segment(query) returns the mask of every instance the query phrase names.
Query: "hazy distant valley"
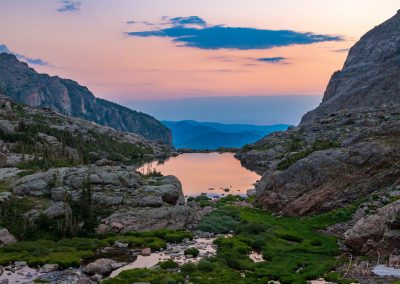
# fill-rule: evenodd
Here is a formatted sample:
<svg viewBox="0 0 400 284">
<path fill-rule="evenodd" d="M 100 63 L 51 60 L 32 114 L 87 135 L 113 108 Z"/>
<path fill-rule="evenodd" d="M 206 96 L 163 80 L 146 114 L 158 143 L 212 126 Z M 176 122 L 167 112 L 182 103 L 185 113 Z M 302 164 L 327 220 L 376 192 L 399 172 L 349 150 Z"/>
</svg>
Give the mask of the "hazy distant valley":
<svg viewBox="0 0 400 284">
<path fill-rule="evenodd" d="M 184 121 L 161 121 L 164 125 L 171 129 L 173 138 L 173 145 L 178 149 L 209 150 L 215 150 L 221 148 L 240 148 L 247 144 L 253 143 L 272 132 L 288 130 L 289 125 L 281 124 L 265 126 L 252 125 L 248 124 L 225 124 L 209 122 L 200 122 L 189 120 Z"/>
</svg>

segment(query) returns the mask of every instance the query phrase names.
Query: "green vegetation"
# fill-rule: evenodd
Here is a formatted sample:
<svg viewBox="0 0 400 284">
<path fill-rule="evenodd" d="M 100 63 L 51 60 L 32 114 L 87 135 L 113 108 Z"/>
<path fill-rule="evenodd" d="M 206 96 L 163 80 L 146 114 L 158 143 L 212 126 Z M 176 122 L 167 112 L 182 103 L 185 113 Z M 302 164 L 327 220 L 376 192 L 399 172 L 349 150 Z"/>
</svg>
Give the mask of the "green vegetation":
<svg viewBox="0 0 400 284">
<path fill-rule="evenodd" d="M 46 170 L 52 167 L 60 167 L 73 166 L 85 163 L 85 164 L 94 162 L 97 158 L 92 155 L 93 152 L 107 153 L 108 159 L 129 164 L 135 163 L 140 158 L 147 154 L 152 154 L 152 149 L 142 145 L 136 145 L 120 141 L 108 135 L 101 134 L 91 130 L 86 134 L 76 131 L 73 133 L 67 130 L 62 130 L 50 127 L 42 116 L 36 116 L 32 119 L 37 123 L 28 125 L 22 122 L 19 125 L 16 133 L 7 133 L 0 130 L 0 139 L 6 142 L 17 143 L 16 152 L 22 154 L 27 154 L 34 155 L 35 159 L 21 162 L 18 166 L 20 169 L 33 170 Z M 61 144 L 61 149 L 57 149 L 53 146 L 43 143 L 44 147 L 37 147 L 37 142 L 46 142 L 40 137 L 40 133 L 55 137 Z M 68 151 L 69 147 L 77 150 L 77 156 Z M 86 140 L 85 136 L 91 137 Z"/>
<path fill-rule="evenodd" d="M 184 277 L 180 274 L 178 274 L 161 269 L 136 269 L 132 270 L 124 271 L 114 278 L 103 281 L 102 283 L 107 284 L 130 284 L 138 281 L 146 283 L 169 284 L 175 284 L 184 283 Z"/>
<path fill-rule="evenodd" d="M 105 281 L 106 284 L 140 282 L 161 283 L 178 283 L 188 276 L 191 283 L 202 284 L 213 283 L 237 283 L 241 284 L 266 283 L 271 280 L 278 280 L 282 283 L 304 283 L 308 280 L 324 277 L 328 280 L 344 284 L 349 282 L 345 280 L 340 280 L 339 274 L 331 272 L 335 267 L 335 258 L 339 253 L 335 238 L 320 233 L 316 231 L 325 228 L 329 225 L 348 220 L 357 206 L 337 210 L 324 214 L 301 219 L 289 217 L 275 217 L 259 209 L 240 207 L 234 206 L 233 198 L 229 202 L 225 200 L 217 205 L 217 210 L 208 214 L 199 225 L 198 229 L 214 232 L 234 232 L 233 237 L 219 238 L 215 241 L 218 247 L 216 256 L 211 258 L 202 260 L 197 264 L 185 264 L 180 267 L 180 272 L 173 273 L 167 272 L 162 267 L 154 270 L 138 269 L 124 272 L 115 278 Z M 257 251 L 261 253 L 266 261 L 255 263 L 248 256 L 251 251 Z M 161 277 L 165 274 L 166 278 Z"/>
<path fill-rule="evenodd" d="M 200 196 L 192 197 L 192 196 L 187 199 L 188 202 L 194 201 L 201 207 L 211 206 L 213 203 L 210 201 L 213 200 L 206 195 L 198 195 Z"/>
<path fill-rule="evenodd" d="M 26 261 L 29 265 L 34 266 L 41 265 L 47 263 L 54 263 L 58 264 L 62 267 L 67 268 L 72 266 L 76 267 L 79 266 L 82 258 L 89 258 L 94 256 L 94 250 L 101 246 L 101 241 L 94 239 L 63 239 L 57 242 L 48 240 L 28 241 L 24 241 L 9 245 L 0 249 L 0 265 L 6 265 L 13 261 L 19 260 Z"/>
<path fill-rule="evenodd" d="M 180 265 L 172 260 L 166 260 L 168 261 L 160 262 L 158 265 L 161 267 L 159 268 L 166 269 L 177 269 L 179 266 Z"/>
<path fill-rule="evenodd" d="M 277 165 L 277 169 L 282 171 L 286 170 L 296 162 L 308 156 L 312 153 L 316 151 L 324 150 L 334 148 L 340 147 L 340 143 L 337 141 L 327 141 L 317 140 L 319 141 L 315 141 L 311 147 L 296 153 L 292 154 L 288 157 L 283 160 Z M 296 140 L 292 140 L 291 145 L 290 143 L 289 150 L 292 151 L 296 151 L 300 149 L 303 147 L 301 141 Z"/>
<path fill-rule="evenodd" d="M 30 265 L 34 266 L 49 263 L 57 263 L 62 267 L 79 266 L 82 259 L 92 258 L 98 248 L 110 245 L 117 241 L 129 244 L 130 247 L 135 248 L 149 247 L 153 250 L 159 250 L 166 247 L 166 242 L 180 242 L 184 239 L 193 237 L 190 232 L 182 231 L 159 230 L 150 232 L 133 232 L 120 235 L 108 234 L 110 235 L 94 235 L 90 238 L 80 238 L 62 239 L 58 241 L 52 240 L 41 239 L 33 241 L 21 241 L 17 243 L 0 248 L 0 265 L 6 265 L 11 262 L 19 260 L 25 261 Z"/>
<path fill-rule="evenodd" d="M 196 248 L 189 248 L 185 250 L 184 253 L 186 255 L 190 255 L 196 258 L 197 257 L 198 257 L 200 253 L 198 249 Z"/>
<path fill-rule="evenodd" d="M 210 232 L 218 234 L 229 233 L 234 230 L 236 225 L 240 223 L 240 212 L 238 209 L 230 208 L 221 208 L 206 215 L 202 220 L 197 229 L 203 231 Z"/>
<path fill-rule="evenodd" d="M 55 219 L 48 217 L 44 214 L 40 214 L 32 219 L 22 217 L 23 214 L 33 209 L 38 209 L 38 211 L 48 208 L 50 201 L 48 198 L 34 197 L 29 196 L 21 197 L 14 197 L 0 204 L 0 227 L 5 227 L 20 240 L 34 240 L 43 239 L 56 240 L 67 237 L 84 237 L 93 235 L 98 223 L 97 217 L 109 215 L 109 210 L 100 206 L 96 206 L 92 201 L 92 194 L 89 181 L 87 182 L 88 177 L 83 183 L 81 192 L 78 200 L 74 201 L 68 198 L 64 201 L 71 207 L 72 211 L 66 211 L 64 216 Z M 0 190 L 6 191 L 9 190 L 8 184 L 3 184 Z M 56 187 L 56 176 L 51 187 Z"/>
</svg>

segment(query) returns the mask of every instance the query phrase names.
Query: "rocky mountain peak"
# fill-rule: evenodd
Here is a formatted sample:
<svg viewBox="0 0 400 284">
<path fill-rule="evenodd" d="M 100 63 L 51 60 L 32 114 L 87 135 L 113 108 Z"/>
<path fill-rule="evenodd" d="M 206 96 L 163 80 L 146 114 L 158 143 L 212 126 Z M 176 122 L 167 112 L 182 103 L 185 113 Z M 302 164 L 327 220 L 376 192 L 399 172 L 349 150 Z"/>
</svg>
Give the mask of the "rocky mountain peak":
<svg viewBox="0 0 400 284">
<path fill-rule="evenodd" d="M 0 57 L 2 61 L 7 60 L 11 61 L 18 62 L 18 60 L 15 55 L 7 53 L 0 53 Z"/>
<path fill-rule="evenodd" d="M 0 55 L 0 91 L 16 102 L 34 107 L 49 108 L 59 113 L 95 122 L 101 125 L 110 127 L 120 131 L 138 134 L 149 140 L 154 140 L 161 141 L 167 144 L 171 144 L 172 139 L 170 130 L 153 117 L 143 113 L 135 111 L 104 99 L 96 98 L 92 92 L 86 87 L 80 85 L 75 81 L 45 74 L 40 74 L 23 62 L 19 61 L 15 55 L 4 53 Z"/>
<path fill-rule="evenodd" d="M 302 125 L 311 123 L 316 118 L 345 110 L 351 111 L 381 107 L 391 106 L 400 104 L 400 13 L 399 10 L 395 16 L 368 32 L 350 49 L 349 54 L 342 70 L 334 72 L 325 92 L 321 105 L 316 109 L 305 115 L 302 120 Z"/>
</svg>

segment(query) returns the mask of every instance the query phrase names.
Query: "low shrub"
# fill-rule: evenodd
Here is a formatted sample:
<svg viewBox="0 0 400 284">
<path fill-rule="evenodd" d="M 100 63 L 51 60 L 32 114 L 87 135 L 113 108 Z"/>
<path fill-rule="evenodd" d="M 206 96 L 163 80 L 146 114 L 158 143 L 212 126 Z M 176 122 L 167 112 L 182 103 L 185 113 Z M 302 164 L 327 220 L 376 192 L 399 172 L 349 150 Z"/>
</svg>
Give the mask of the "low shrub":
<svg viewBox="0 0 400 284">
<path fill-rule="evenodd" d="M 204 259 L 200 261 L 197 266 L 198 270 L 204 272 L 210 272 L 214 270 L 216 265 L 211 262 L 207 260 L 204 260 Z"/>
<path fill-rule="evenodd" d="M 183 274 L 188 274 L 197 270 L 197 266 L 193 263 L 186 263 L 181 266 L 181 270 Z"/>
<path fill-rule="evenodd" d="M 178 263 L 177 263 L 172 260 L 166 260 L 168 261 L 160 262 L 159 264 L 160 268 L 165 269 L 175 269 L 179 267 Z"/>
<path fill-rule="evenodd" d="M 210 232 L 218 234 L 228 233 L 235 230 L 236 226 L 240 221 L 240 214 L 238 210 L 234 208 L 222 208 L 212 212 L 204 216 L 197 228 L 197 229 L 201 231 Z"/>
<path fill-rule="evenodd" d="M 197 257 L 198 257 L 200 253 L 198 249 L 196 248 L 189 248 L 185 250 L 184 253 L 186 255 L 191 255 L 196 258 Z"/>
</svg>

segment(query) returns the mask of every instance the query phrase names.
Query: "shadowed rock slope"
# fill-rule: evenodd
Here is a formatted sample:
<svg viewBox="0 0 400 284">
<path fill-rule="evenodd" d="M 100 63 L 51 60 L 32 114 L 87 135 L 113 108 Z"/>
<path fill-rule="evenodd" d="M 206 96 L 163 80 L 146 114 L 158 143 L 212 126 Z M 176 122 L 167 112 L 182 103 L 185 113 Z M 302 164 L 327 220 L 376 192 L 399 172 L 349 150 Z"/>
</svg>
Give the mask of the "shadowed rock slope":
<svg viewBox="0 0 400 284">
<path fill-rule="evenodd" d="M 323 212 L 351 205 L 358 207 L 353 223 L 358 221 L 355 227 L 345 234 L 346 244 L 356 252 L 363 254 L 379 250 L 383 253 L 391 253 L 400 239 L 398 216 L 399 203 L 392 203 L 400 198 L 400 107 L 400 11 L 395 16 L 366 34 L 350 51 L 343 69 L 334 73 L 319 107 L 304 116 L 299 126 L 284 132 L 276 132 L 241 150 L 237 155 L 245 166 L 255 169 L 264 175 L 256 187 L 257 202 L 267 209 L 287 215 L 301 216 Z M 378 223 L 381 225 L 374 230 L 364 230 Z M 388 205 L 388 209 L 378 209 Z"/>
<path fill-rule="evenodd" d="M 132 110 L 109 101 L 97 98 L 85 87 L 80 85 L 74 81 L 44 74 L 39 74 L 25 63 L 19 61 L 14 55 L 3 53 L 0 56 L 0 87 L 8 97 L 17 102 L 35 107 L 49 108 L 60 113 L 92 121 L 104 126 L 108 126 L 121 131 L 132 132 L 140 135 L 149 140 L 159 140 L 170 145 L 172 139 L 170 130 L 154 118 L 146 114 Z"/>
</svg>

